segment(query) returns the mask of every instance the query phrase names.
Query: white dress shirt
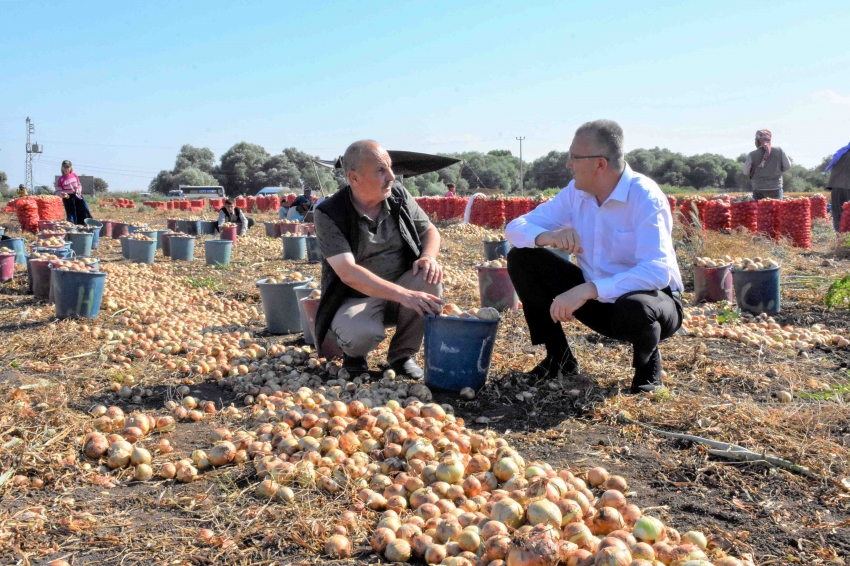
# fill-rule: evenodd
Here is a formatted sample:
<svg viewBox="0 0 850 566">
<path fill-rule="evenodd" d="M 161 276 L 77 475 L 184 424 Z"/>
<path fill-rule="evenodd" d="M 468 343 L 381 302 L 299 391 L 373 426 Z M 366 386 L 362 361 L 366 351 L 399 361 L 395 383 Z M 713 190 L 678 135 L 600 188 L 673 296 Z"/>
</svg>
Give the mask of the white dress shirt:
<svg viewBox="0 0 850 566">
<path fill-rule="evenodd" d="M 506 229 L 507 239 L 516 247 L 535 247 L 535 239 L 540 233 L 572 227 L 579 235 L 583 252 L 574 255 L 586 281 L 595 283 L 599 302 L 612 303 L 628 292 L 644 290 L 660 290 L 670 286 L 672 290 L 683 291 L 683 286 L 671 235 L 673 221 L 667 198 L 655 182 L 643 175 L 633 172 L 627 164 L 620 180 L 607 200 L 599 206 L 594 196 L 576 189 L 574 180 L 551 200 L 542 204 L 529 213 L 510 222 Z"/>
</svg>

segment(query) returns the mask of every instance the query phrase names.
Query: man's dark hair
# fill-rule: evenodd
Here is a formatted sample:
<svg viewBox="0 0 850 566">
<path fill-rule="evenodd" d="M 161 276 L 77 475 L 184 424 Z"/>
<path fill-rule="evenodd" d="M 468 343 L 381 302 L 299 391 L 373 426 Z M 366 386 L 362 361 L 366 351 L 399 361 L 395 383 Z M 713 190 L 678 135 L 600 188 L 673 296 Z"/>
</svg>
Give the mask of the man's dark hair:
<svg viewBox="0 0 850 566">
<path fill-rule="evenodd" d="M 225 200 L 225 206 L 229 205 L 233 205 L 234 204 L 234 200 L 229 198 Z"/>
<path fill-rule="evenodd" d="M 304 187 L 303 193 L 310 193 L 312 192 L 312 188 L 310 187 L 306 187 L 305 189 Z"/>
<path fill-rule="evenodd" d="M 581 125 L 575 132 L 575 136 L 586 135 L 590 137 L 594 146 L 598 148 L 599 152 L 607 157 L 610 164 L 614 166 L 617 170 L 622 170 L 624 166 L 624 136 L 622 128 L 615 121 L 602 119 L 588 122 Z"/>
</svg>

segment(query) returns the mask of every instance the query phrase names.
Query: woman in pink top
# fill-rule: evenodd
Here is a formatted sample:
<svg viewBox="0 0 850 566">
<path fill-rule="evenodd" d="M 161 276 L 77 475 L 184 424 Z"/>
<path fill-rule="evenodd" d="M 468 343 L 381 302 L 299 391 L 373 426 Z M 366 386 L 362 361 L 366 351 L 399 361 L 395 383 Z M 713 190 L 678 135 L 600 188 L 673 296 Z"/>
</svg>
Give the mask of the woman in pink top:
<svg viewBox="0 0 850 566">
<path fill-rule="evenodd" d="M 453 183 L 449 183 L 446 185 L 448 190 L 447 191 L 445 195 L 446 198 L 454 197 L 455 195 L 455 186 Z"/>
<path fill-rule="evenodd" d="M 68 160 L 62 161 L 62 176 L 57 179 L 55 186 L 55 195 L 63 197 L 63 203 L 66 213 L 67 221 L 79 225 L 84 224 L 85 219 L 92 217 L 85 200 L 82 195 L 82 187 L 78 177 L 73 171 L 72 163 Z"/>
</svg>

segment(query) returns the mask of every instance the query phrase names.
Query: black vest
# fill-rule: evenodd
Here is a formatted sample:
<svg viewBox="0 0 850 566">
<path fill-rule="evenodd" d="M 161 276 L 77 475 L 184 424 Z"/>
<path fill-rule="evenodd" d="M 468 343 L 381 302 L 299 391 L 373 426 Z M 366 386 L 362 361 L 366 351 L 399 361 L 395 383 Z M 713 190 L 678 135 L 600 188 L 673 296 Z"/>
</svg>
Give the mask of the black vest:
<svg viewBox="0 0 850 566">
<path fill-rule="evenodd" d="M 317 312 L 315 326 L 315 343 L 318 347 L 322 344 L 337 311 L 343 302 L 349 295 L 350 288 L 339 278 L 327 261 L 323 260 L 322 264 L 321 297 Z M 348 241 L 352 251 L 357 249 L 359 238 L 358 224 L 360 215 L 353 206 L 350 186 L 346 186 L 322 202 L 317 208 L 331 219 Z M 421 254 L 421 241 L 412 220 L 406 199 L 406 191 L 400 183 L 395 183 L 387 200 L 389 204 L 391 216 L 396 220 L 402 239 L 405 244 L 410 266 Z"/>
<path fill-rule="evenodd" d="M 228 213 L 227 209 L 224 207 L 220 208 L 220 212 L 223 212 L 225 216 L 226 222 L 232 223 L 236 223 L 240 222 L 240 214 L 241 210 L 237 207 L 234 207 L 234 211 L 232 215 Z"/>
</svg>

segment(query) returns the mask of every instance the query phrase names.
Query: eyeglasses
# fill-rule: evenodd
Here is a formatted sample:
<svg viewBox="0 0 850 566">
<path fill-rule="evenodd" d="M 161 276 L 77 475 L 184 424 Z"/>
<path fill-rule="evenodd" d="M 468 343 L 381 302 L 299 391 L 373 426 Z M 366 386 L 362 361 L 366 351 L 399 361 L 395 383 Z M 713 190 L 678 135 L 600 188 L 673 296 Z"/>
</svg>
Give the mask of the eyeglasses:
<svg viewBox="0 0 850 566">
<path fill-rule="evenodd" d="M 609 160 L 608 156 L 602 155 L 589 155 L 585 156 L 572 154 L 573 153 L 567 153 L 567 162 L 568 162 L 580 159 L 603 158 Z"/>
</svg>

